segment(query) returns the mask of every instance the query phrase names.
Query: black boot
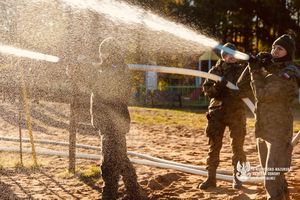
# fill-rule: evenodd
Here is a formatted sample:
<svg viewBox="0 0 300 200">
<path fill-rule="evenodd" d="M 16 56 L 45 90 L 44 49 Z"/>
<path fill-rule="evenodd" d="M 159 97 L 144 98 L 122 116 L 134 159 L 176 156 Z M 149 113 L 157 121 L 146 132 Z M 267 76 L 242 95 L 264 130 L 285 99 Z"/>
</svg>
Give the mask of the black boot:
<svg viewBox="0 0 300 200">
<path fill-rule="evenodd" d="M 149 199 L 147 195 L 147 192 L 140 186 L 137 187 L 139 188 L 134 190 L 136 191 L 128 191 L 127 189 L 127 194 L 125 196 L 122 200 L 147 200 Z"/>
<path fill-rule="evenodd" d="M 104 185 L 102 193 L 102 200 L 116 200 L 118 197 L 118 186 L 119 176 L 119 172 L 116 170 L 113 171 L 108 169 L 108 167 L 112 167 L 104 163 L 103 163 L 101 167 L 103 182 L 104 180 Z"/>
<path fill-rule="evenodd" d="M 137 177 L 136 172 L 132 164 L 128 158 L 126 158 L 124 162 L 124 170 L 122 171 L 123 179 L 126 188 L 126 192 L 127 194 L 124 199 L 125 200 L 146 200 L 148 199 L 147 194 L 139 184 L 137 181 Z"/>
<path fill-rule="evenodd" d="M 208 169 L 208 177 L 203 183 L 199 184 L 198 188 L 202 189 L 203 190 L 207 190 L 205 189 L 216 187 L 216 169 Z"/>
</svg>

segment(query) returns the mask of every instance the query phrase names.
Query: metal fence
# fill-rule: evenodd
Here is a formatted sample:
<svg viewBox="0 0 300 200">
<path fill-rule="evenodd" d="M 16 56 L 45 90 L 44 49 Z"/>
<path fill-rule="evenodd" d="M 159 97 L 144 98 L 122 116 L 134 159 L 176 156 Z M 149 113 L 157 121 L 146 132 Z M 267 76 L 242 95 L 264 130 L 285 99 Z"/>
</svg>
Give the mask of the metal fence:
<svg viewBox="0 0 300 200">
<path fill-rule="evenodd" d="M 208 104 L 208 98 L 204 96 L 203 92 L 201 87 L 191 86 L 167 86 L 160 90 L 156 90 L 152 91 L 150 90 L 146 90 L 146 86 L 142 85 L 135 91 L 137 92 L 133 95 L 134 99 L 133 104 L 137 104 L 147 106 L 169 106 L 176 107 L 174 106 L 182 107 L 197 106 L 202 107 L 206 107 Z"/>
</svg>

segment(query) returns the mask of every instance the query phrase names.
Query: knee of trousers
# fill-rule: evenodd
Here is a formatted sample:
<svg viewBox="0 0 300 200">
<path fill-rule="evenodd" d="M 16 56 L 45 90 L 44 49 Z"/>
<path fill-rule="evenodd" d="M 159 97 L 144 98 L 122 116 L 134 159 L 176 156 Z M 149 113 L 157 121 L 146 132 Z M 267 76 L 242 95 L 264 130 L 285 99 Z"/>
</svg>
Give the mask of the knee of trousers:
<svg viewBox="0 0 300 200">
<path fill-rule="evenodd" d="M 240 125 L 231 126 L 230 131 L 230 136 L 232 139 L 237 141 L 237 143 L 244 143 L 244 141 L 246 134 L 246 127 L 247 126 L 243 125 L 238 124 Z"/>
<path fill-rule="evenodd" d="M 224 125 L 223 125 L 219 123 L 217 123 L 209 122 L 208 125 L 207 125 L 205 130 L 207 138 L 208 137 L 215 137 L 222 136 L 224 132 Z"/>
</svg>

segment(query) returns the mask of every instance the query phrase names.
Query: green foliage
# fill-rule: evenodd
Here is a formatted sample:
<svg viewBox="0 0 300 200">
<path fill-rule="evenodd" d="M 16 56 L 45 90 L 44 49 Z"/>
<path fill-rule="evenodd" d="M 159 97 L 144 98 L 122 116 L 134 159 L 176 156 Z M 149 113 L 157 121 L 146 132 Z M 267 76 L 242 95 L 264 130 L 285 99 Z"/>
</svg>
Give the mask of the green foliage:
<svg viewBox="0 0 300 200">
<path fill-rule="evenodd" d="M 165 91 L 167 89 L 168 83 L 166 81 L 162 80 L 161 79 L 158 83 L 158 90 L 163 91 Z"/>
</svg>

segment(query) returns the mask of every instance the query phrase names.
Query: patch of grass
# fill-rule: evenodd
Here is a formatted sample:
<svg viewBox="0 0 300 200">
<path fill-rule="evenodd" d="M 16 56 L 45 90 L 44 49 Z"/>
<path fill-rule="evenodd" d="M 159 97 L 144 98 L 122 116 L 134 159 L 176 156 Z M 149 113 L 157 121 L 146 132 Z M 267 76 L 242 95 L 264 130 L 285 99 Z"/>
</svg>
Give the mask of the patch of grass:
<svg viewBox="0 0 300 200">
<path fill-rule="evenodd" d="M 36 165 L 34 165 L 32 158 L 33 157 L 29 154 L 23 154 L 23 164 L 21 164 L 20 158 L 18 153 L 1 152 L 0 155 L 0 166 L 2 166 L 2 168 L 14 168 L 18 170 L 26 170 L 31 171 L 40 170 L 43 166 L 47 166 L 49 162 L 49 160 L 48 159 L 44 157 L 44 158 L 38 156 L 38 164 Z"/>
<path fill-rule="evenodd" d="M 155 108 L 129 107 L 131 108 L 129 108 L 132 121 L 133 122 L 140 124 L 144 124 L 153 125 L 157 124 L 160 125 L 184 125 L 188 126 L 192 128 L 199 128 L 205 126 L 206 122 L 205 111 L 197 110 L 196 111 L 184 110 L 161 109 Z"/>
<path fill-rule="evenodd" d="M 18 156 L 17 155 L 17 154 L 8 153 L 4 152 L 1 152 L 0 155 L 0 164 L 3 168 L 8 167 L 16 167 L 17 164 L 20 160 Z"/>
<path fill-rule="evenodd" d="M 79 172 L 80 177 L 85 178 L 99 178 L 101 175 L 101 171 L 99 166 L 93 165 L 91 167 L 85 170 Z"/>
<path fill-rule="evenodd" d="M 61 171 L 61 172 L 56 174 L 56 177 L 63 179 L 69 179 L 74 177 L 74 174 L 69 172 L 66 168 L 65 170 Z"/>
<path fill-rule="evenodd" d="M 168 109 L 148 108 L 134 107 L 130 107 L 130 114 L 133 122 L 140 124 L 144 124 L 153 125 L 157 124 L 162 125 L 179 125 L 186 126 L 192 128 L 202 128 L 204 129 L 207 123 L 206 115 L 206 111 L 204 110 L 198 110 L 194 111 L 188 110 L 176 110 Z M 248 117 L 247 120 L 247 126 L 250 128 L 254 128 L 254 125 L 255 121 L 253 117 Z"/>
<path fill-rule="evenodd" d="M 103 185 L 103 181 L 101 177 L 101 171 L 100 167 L 96 165 L 93 165 L 88 168 L 84 170 L 79 170 L 79 172 L 78 172 L 80 180 L 81 180 L 92 187 L 96 189 L 99 189 L 99 185 Z"/>
<path fill-rule="evenodd" d="M 129 107 L 132 122 L 139 124 L 152 125 L 179 125 L 186 126 L 192 128 L 200 128 L 204 129 L 207 123 L 206 115 L 205 110 L 197 110 L 193 111 L 189 110 L 175 110 L 169 109 L 153 108 L 133 107 Z M 294 121 L 294 132 L 298 132 L 300 129 L 300 108 L 296 107 L 294 111 L 295 120 Z M 247 116 L 247 128 L 253 129 L 255 125 L 255 120 L 251 113 Z"/>
<path fill-rule="evenodd" d="M 24 168 L 24 165 L 19 161 L 15 163 L 15 168 Z"/>
</svg>

